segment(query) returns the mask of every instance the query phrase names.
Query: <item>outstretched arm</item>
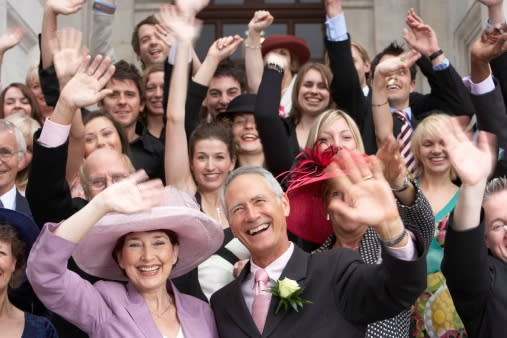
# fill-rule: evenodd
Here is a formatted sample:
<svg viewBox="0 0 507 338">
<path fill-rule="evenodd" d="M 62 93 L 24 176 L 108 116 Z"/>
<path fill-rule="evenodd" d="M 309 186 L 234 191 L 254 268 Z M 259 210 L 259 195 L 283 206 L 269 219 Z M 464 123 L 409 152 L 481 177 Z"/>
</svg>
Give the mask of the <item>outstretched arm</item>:
<svg viewBox="0 0 507 338">
<path fill-rule="evenodd" d="M 254 12 L 254 15 L 248 25 L 248 36 L 244 43 L 245 51 L 245 67 L 247 79 L 248 93 L 257 93 L 262 77 L 264 65 L 261 49 L 261 32 L 268 28 L 272 23 L 274 19 L 272 15 L 268 11 L 262 10 Z"/>
<path fill-rule="evenodd" d="M 396 81 L 389 77 L 399 72 L 407 72 L 410 68 L 420 56 L 420 53 L 414 50 L 410 50 L 397 57 L 393 58 L 389 58 L 379 63 L 375 69 L 375 73 L 373 77 L 372 88 L 372 108 L 375 131 L 378 146 L 381 147 L 387 138 L 391 137 L 393 133 L 393 119 L 388 99 L 388 88 L 391 84 L 390 81 Z"/>
<path fill-rule="evenodd" d="M 172 185 L 180 190 L 185 191 L 193 195 L 197 188 L 192 176 L 190 169 L 190 161 L 188 153 L 188 144 L 184 126 L 185 120 L 185 105 L 187 93 L 189 64 L 188 59 L 193 41 L 198 37 L 200 26 L 194 17 L 186 18 L 179 14 L 176 6 L 168 5 L 161 6 L 160 15 L 161 22 L 165 25 L 173 32 L 178 43 L 175 64 L 172 72 L 167 110 L 167 121 L 165 141 L 165 172 L 167 184 Z"/>
<path fill-rule="evenodd" d="M 3 60 L 4 54 L 9 50 L 19 44 L 25 33 L 25 31 L 21 26 L 16 28 L 10 29 L 0 36 L 0 92 L 1 90 L 1 71 Z"/>
</svg>

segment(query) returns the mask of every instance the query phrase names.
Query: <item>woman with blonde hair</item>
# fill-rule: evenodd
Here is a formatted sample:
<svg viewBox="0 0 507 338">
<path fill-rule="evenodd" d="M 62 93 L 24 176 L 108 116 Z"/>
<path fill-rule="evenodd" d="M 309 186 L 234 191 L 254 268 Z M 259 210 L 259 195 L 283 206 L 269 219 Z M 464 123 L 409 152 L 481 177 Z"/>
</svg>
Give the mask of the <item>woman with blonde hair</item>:
<svg viewBox="0 0 507 338">
<path fill-rule="evenodd" d="M 418 184 L 430 203 L 435 219 L 435 232 L 427 256 L 427 289 L 416 301 L 413 307 L 413 315 L 412 319 L 414 330 L 414 337 L 445 337 L 449 336 L 458 337 L 466 337 L 465 329 L 455 309 L 443 275 L 440 268 L 444 252 L 445 237 L 450 216 L 459 198 L 459 187 L 455 182 L 456 174 L 452 166 L 445 148 L 444 136 L 441 132 L 439 126 L 450 123 L 451 116 L 440 113 L 435 113 L 427 117 L 419 123 L 412 136 L 411 143 L 417 167 L 417 180 Z"/>
</svg>

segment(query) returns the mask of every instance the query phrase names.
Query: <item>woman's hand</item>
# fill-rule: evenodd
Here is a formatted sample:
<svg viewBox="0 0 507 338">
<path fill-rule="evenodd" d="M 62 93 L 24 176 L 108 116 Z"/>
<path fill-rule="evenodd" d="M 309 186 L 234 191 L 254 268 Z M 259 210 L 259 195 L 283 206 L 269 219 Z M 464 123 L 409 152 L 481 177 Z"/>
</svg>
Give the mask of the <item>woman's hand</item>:
<svg viewBox="0 0 507 338">
<path fill-rule="evenodd" d="M 370 225 L 376 227 L 380 226 L 385 222 L 390 222 L 399 219 L 399 215 L 393 194 L 389 185 L 382 174 L 382 168 L 379 160 L 374 156 L 366 157 L 360 154 L 353 154 L 345 150 L 342 150 L 336 154 L 336 161 L 331 164 L 326 170 L 335 171 L 336 177 L 332 179 L 333 188 L 342 193 L 342 198 L 331 198 L 328 208 L 339 212 L 343 217 L 348 219 L 353 222 Z"/>
<path fill-rule="evenodd" d="M 98 199 L 98 204 L 103 205 L 107 212 L 114 212 L 130 214 L 147 210 L 155 206 L 160 205 L 164 202 L 164 187 L 160 179 L 148 180 L 148 176 L 143 169 L 130 176 L 126 179 L 110 186 L 97 195 L 94 199 Z"/>
<path fill-rule="evenodd" d="M 15 27 L 17 28 L 8 29 L 5 33 L 0 36 L 0 58 L 7 51 L 20 43 L 25 33 L 25 29 L 21 27 Z"/>
<path fill-rule="evenodd" d="M 59 15 L 59 14 L 68 15 L 78 12 L 86 2 L 86 0 L 47 0 L 46 7 L 56 14 Z"/>
<path fill-rule="evenodd" d="M 496 157 L 495 150 L 496 137 L 492 134 L 481 130 L 476 145 L 471 141 L 456 122 L 450 121 L 450 122 L 441 124 L 439 128 L 441 135 L 447 135 L 442 139 L 450 161 L 457 174 L 465 185 L 473 186 L 481 182 L 485 182 L 492 171 Z"/>
</svg>

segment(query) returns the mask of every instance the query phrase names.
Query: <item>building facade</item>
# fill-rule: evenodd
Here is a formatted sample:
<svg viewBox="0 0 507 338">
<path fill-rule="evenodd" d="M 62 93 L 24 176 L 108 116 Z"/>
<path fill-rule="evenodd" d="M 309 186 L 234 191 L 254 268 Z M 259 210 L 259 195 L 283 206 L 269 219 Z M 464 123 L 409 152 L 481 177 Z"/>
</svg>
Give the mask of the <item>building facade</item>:
<svg viewBox="0 0 507 338">
<path fill-rule="evenodd" d="M 402 31 L 407 10 L 412 7 L 437 33 L 441 47 L 462 75 L 469 74 L 469 47 L 480 33 L 487 17 L 487 10 L 475 0 L 343 0 L 348 29 L 353 39 L 364 45 L 372 56 L 390 42 L 394 40 L 402 41 Z M 312 50 L 312 58 L 317 61 L 323 60 L 324 9 L 322 0 L 210 0 L 210 5 L 199 15 L 204 24 L 202 33 L 196 48 L 199 55 L 204 57 L 210 43 L 222 35 L 245 34 L 247 25 L 255 10 L 267 9 L 275 16 L 275 22 L 265 34 L 295 34 L 306 39 Z M 27 29 L 27 33 L 21 44 L 6 54 L 2 68 L 2 82 L 24 81 L 25 74 L 30 65 L 38 63 L 38 42 L 37 35 L 40 31 L 44 0 L 0 0 L 0 34 L 10 27 L 22 25 Z M 118 6 L 114 19 L 112 41 L 116 57 L 136 62 L 130 43 L 132 30 L 136 23 L 148 15 L 156 12 L 160 5 L 168 1 L 158 0 L 117 0 Z M 74 15 L 66 17 L 60 17 L 58 23 L 59 27 L 72 26 L 83 31 L 89 45 L 92 38 L 93 17 L 90 0 L 82 10 Z M 427 86 L 419 79 L 418 87 L 423 89 Z M 241 50 L 233 56 L 237 59 L 242 59 Z"/>
</svg>

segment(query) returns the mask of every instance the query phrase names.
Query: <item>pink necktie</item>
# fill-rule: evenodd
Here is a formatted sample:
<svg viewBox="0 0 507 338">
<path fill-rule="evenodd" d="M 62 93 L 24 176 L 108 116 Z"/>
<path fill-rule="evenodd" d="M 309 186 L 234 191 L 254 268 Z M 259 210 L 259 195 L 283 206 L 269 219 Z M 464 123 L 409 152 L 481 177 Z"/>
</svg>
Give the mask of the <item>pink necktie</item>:
<svg viewBox="0 0 507 338">
<path fill-rule="evenodd" d="M 400 133 L 397 138 L 400 146 L 400 152 L 404 159 L 407 168 L 410 173 L 415 174 L 416 169 L 416 165 L 415 158 L 412 152 L 411 147 L 411 138 L 413 131 L 413 129 L 404 112 L 402 111 L 397 111 L 393 114 L 404 124 L 402 124 Z"/>
<path fill-rule="evenodd" d="M 270 287 L 270 283 L 268 275 L 266 271 L 262 269 L 256 270 L 255 277 L 254 286 L 255 290 L 255 294 L 252 306 L 252 316 L 255 323 L 260 333 L 262 333 L 264 328 L 271 299 L 271 294 L 262 290 L 266 290 Z"/>
</svg>

